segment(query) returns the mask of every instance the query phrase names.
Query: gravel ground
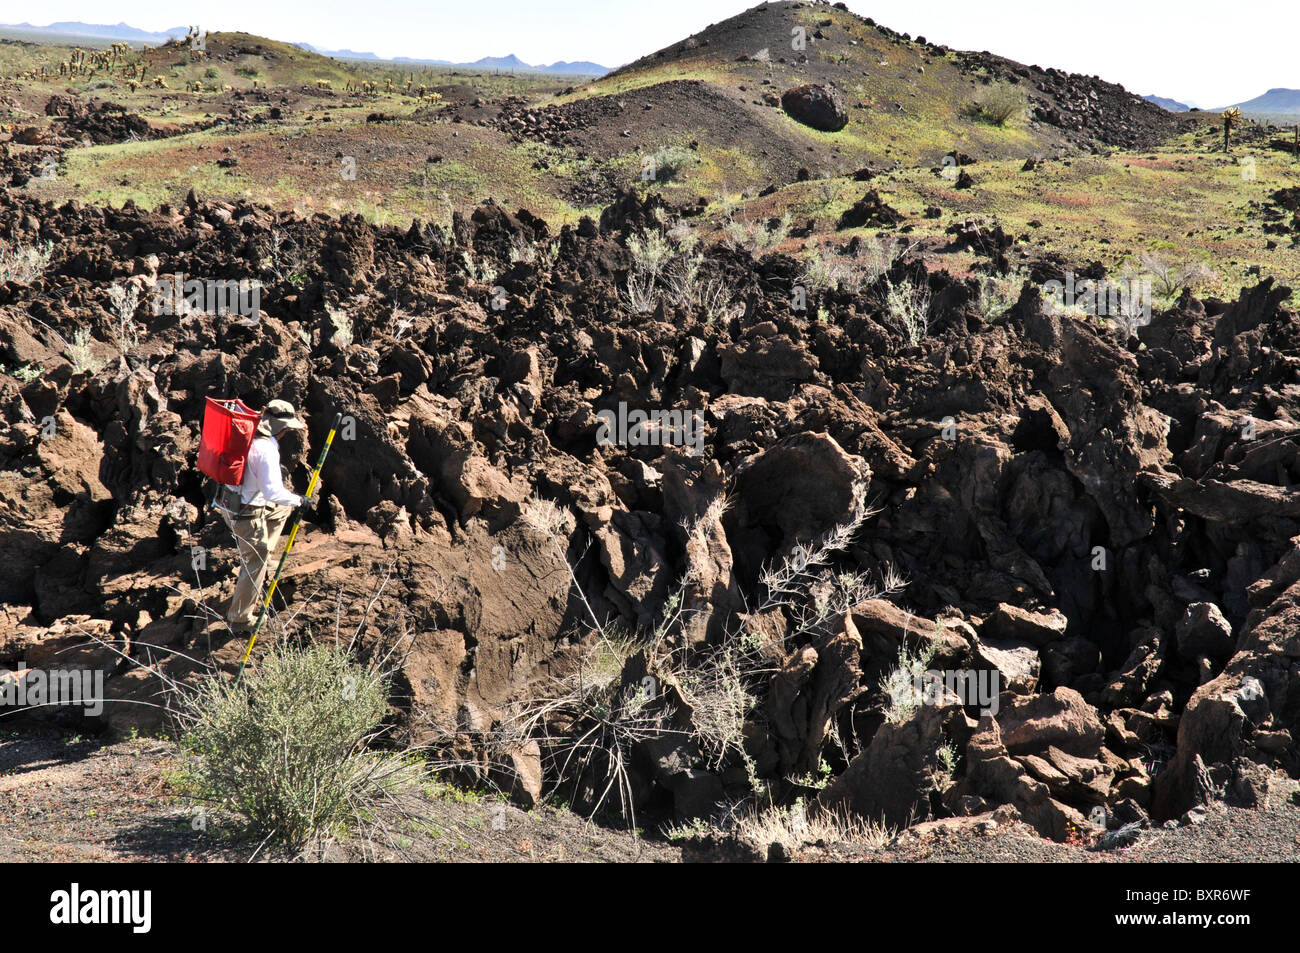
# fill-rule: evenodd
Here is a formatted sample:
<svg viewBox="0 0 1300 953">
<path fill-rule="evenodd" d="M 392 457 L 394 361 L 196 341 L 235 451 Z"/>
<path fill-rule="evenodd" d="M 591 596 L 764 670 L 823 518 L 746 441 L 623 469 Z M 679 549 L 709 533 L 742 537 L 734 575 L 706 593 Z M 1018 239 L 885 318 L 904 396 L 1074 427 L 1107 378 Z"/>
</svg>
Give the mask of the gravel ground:
<svg viewBox="0 0 1300 953">
<path fill-rule="evenodd" d="M 1142 830 L 1133 846 L 1109 850 L 1095 850 L 1084 844 L 1058 844 L 1040 837 L 1020 821 L 991 829 L 972 823 L 955 829 L 946 824 L 924 825 L 902 833 L 888 848 L 857 851 L 850 845 L 804 848 L 794 859 L 807 862 L 860 861 L 868 862 L 995 863 L 1043 862 L 1052 863 L 1151 863 L 1300 862 L 1300 805 L 1291 800 L 1281 800 L 1267 808 L 1258 810 L 1230 807 L 1218 802 L 1209 805 L 1200 823 L 1170 830 L 1161 828 Z"/>
<path fill-rule="evenodd" d="M 0 862 L 208 861 L 291 860 L 296 856 L 265 849 L 232 814 L 209 811 L 176 793 L 173 781 L 184 765 L 177 747 L 155 737 L 109 742 L 70 736 L 40 724 L 0 724 Z M 544 805 L 527 812 L 490 797 L 437 786 L 403 804 L 370 842 L 354 837 L 336 841 L 304 858 L 332 861 L 385 860 L 497 862 L 580 861 L 646 862 L 679 860 L 681 852 L 675 846 L 592 825 L 572 813 Z"/>
<path fill-rule="evenodd" d="M 47 726 L 9 724 L 0 728 L 0 862 L 99 861 L 170 861 L 205 862 L 296 859 L 264 848 L 233 815 L 206 812 L 174 791 L 173 780 L 183 764 L 175 744 L 159 739 L 141 738 L 108 743 L 69 735 Z M 594 825 L 567 811 L 545 805 L 527 812 L 489 797 L 440 787 L 428 790 L 387 822 L 385 835 L 367 841 L 354 837 L 332 843 L 306 859 L 504 862 L 591 861 L 621 862 L 740 861 L 764 859 L 765 851 L 724 839 L 676 845 Z M 850 843 L 810 845 L 791 852 L 794 862 L 937 863 L 1027 862 L 1072 863 L 1177 862 L 1294 862 L 1300 859 L 1300 805 L 1293 796 L 1280 795 L 1264 809 L 1252 810 L 1212 804 L 1196 825 L 1142 831 L 1134 845 L 1106 852 L 1043 840 L 1022 822 L 995 825 L 987 818 L 964 818 L 918 825 L 879 848 Z"/>
<path fill-rule="evenodd" d="M 51 729 L 27 725 L 15 730 L 11 723 L 0 730 L 0 862 L 39 861 L 49 862 L 238 860 L 252 852 L 231 844 L 223 837 L 227 827 L 215 823 L 206 831 L 194 829 L 194 811 L 167 793 L 167 775 L 180 767 L 173 745 L 153 739 L 139 739 L 106 745 L 90 739 L 72 738 Z"/>
</svg>

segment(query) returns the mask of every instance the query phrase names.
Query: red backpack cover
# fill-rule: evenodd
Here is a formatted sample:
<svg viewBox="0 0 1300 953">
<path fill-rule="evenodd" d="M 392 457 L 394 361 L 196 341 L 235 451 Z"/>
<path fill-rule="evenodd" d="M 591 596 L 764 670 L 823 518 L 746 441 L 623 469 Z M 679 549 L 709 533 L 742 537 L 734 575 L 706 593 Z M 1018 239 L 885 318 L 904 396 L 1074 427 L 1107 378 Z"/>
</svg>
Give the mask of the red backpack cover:
<svg viewBox="0 0 1300 953">
<path fill-rule="evenodd" d="M 222 484 L 236 487 L 242 484 L 246 458 L 261 415 L 238 399 L 222 401 L 206 398 L 206 402 L 197 467 L 204 474 Z"/>
</svg>

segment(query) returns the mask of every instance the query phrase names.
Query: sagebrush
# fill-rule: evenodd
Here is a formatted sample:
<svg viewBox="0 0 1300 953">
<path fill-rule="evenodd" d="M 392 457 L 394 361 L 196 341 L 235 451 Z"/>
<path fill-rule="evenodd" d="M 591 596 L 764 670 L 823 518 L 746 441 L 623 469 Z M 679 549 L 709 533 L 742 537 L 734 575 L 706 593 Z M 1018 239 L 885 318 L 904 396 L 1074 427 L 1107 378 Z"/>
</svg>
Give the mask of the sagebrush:
<svg viewBox="0 0 1300 953">
<path fill-rule="evenodd" d="M 219 670 L 202 675 L 195 686 L 181 691 L 174 706 L 183 732 L 183 745 L 190 757 L 190 771 L 201 796 L 246 816 L 256 831 L 293 847 L 359 826 L 372 818 L 379 803 L 398 794 L 410 779 L 409 764 L 398 754 L 368 750 L 382 733 L 380 725 L 387 712 L 387 678 L 377 667 L 356 663 L 343 647 L 317 642 L 304 648 L 278 645 L 237 683 Z"/>
</svg>

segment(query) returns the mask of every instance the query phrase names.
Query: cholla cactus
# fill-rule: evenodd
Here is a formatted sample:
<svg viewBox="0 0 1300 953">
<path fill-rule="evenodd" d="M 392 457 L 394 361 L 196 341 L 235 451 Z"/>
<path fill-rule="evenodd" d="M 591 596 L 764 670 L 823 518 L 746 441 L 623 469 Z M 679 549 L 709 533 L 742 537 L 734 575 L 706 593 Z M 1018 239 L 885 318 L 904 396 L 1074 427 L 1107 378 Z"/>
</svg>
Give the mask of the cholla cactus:
<svg viewBox="0 0 1300 953">
<path fill-rule="evenodd" d="M 1237 107 L 1231 107 L 1223 112 L 1222 116 L 1224 124 L 1224 152 L 1230 152 L 1230 134 L 1232 126 L 1238 124 L 1242 121 L 1241 110 Z"/>
</svg>

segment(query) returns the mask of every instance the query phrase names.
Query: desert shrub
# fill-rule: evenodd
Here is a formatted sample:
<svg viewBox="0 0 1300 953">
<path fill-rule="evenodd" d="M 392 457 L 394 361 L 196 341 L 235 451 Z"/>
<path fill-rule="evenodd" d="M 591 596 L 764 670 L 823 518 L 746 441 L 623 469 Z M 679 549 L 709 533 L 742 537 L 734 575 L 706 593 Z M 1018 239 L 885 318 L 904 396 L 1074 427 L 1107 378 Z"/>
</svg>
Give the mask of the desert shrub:
<svg viewBox="0 0 1300 953">
<path fill-rule="evenodd" d="M 680 219 L 669 223 L 666 235 L 677 247 L 680 254 L 691 255 L 698 243 L 698 237 L 688 222 Z"/>
<path fill-rule="evenodd" d="M 895 236 L 871 235 L 862 240 L 856 257 L 839 256 L 827 252 L 822 248 L 815 249 L 806 259 L 800 282 L 813 291 L 837 289 L 856 294 L 871 286 L 888 274 L 909 249 Z"/>
<path fill-rule="evenodd" d="M 756 258 L 762 257 L 787 239 L 792 221 L 790 214 L 786 213 L 778 221 L 765 223 L 761 222 L 749 223 L 730 219 L 723 230 L 724 243 L 736 250 L 747 250 Z"/>
<path fill-rule="evenodd" d="M 909 248 L 894 235 L 875 235 L 868 237 L 862 242 L 858 257 L 862 273 L 862 280 L 865 285 L 871 285 L 889 273 L 893 268 L 908 252 Z"/>
<path fill-rule="evenodd" d="M 837 289 L 851 289 L 859 283 L 859 277 L 850 260 L 827 253 L 822 248 L 816 248 L 806 258 L 803 270 L 799 276 L 798 283 L 815 292 Z"/>
<path fill-rule="evenodd" d="M 890 317 L 900 328 L 912 346 L 919 344 L 928 331 L 931 301 L 928 286 L 915 284 L 905 279 L 896 285 L 887 279 L 883 297 L 884 308 Z"/>
<path fill-rule="evenodd" d="M 387 707 L 387 680 L 376 667 L 356 664 L 343 648 L 317 642 L 303 649 L 280 643 L 237 683 L 219 670 L 203 674 L 194 687 L 179 691 L 175 706 L 190 762 L 190 776 L 202 796 L 245 815 L 257 831 L 294 847 L 365 822 L 385 799 L 397 795 L 412 775 L 402 756 L 372 752 L 366 747 L 378 738 Z"/>
<path fill-rule="evenodd" d="M 80 328 L 73 332 L 72 340 L 66 343 L 64 350 L 66 355 L 73 366 L 74 371 L 78 373 L 87 372 L 95 373 L 103 366 L 103 362 L 94 358 L 92 352 L 92 337 L 88 329 Z"/>
<path fill-rule="evenodd" d="M 634 314 L 647 314 L 655 311 L 659 302 L 659 293 L 652 275 L 631 272 L 628 277 L 623 299 L 628 310 Z"/>
<path fill-rule="evenodd" d="M 751 228 L 744 222 L 732 219 L 727 222 L 723 229 L 723 240 L 726 245 L 734 249 L 744 249 L 750 240 Z"/>
<path fill-rule="evenodd" d="M 945 740 L 936 750 L 939 780 L 945 782 L 953 779 L 960 757 L 960 753 L 955 745 Z"/>
<path fill-rule="evenodd" d="M 139 288 L 135 285 L 126 286 L 114 285 L 109 288 L 109 300 L 115 320 L 114 333 L 120 350 L 125 353 L 138 346 L 140 339 L 140 332 L 134 318 L 139 302 Z"/>
<path fill-rule="evenodd" d="M 387 328 L 388 332 L 394 339 L 399 341 L 407 335 L 414 323 L 415 318 L 402 309 L 395 297 L 391 304 L 390 314 Z"/>
<path fill-rule="evenodd" d="M 512 263 L 522 262 L 532 264 L 538 259 L 536 246 L 521 233 L 514 233 L 511 238 L 509 253 L 509 258 Z"/>
<path fill-rule="evenodd" d="M 831 564 L 876 510 L 866 505 L 866 486 L 856 486 L 853 506 L 843 523 L 764 566 L 759 578 L 764 597 L 745 616 L 727 619 L 717 643 L 691 647 L 682 633 L 690 614 L 685 599 L 686 587 L 698 576 L 698 569 L 690 565 L 649 630 L 629 633 L 603 623 L 586 598 L 572 564 L 565 558 L 574 592 L 590 619 L 590 646 L 571 674 L 538 687 L 533 698 L 519 704 L 487 743 L 501 751 L 514 750 L 529 739 L 541 742 L 556 787 L 587 791 L 584 806 L 593 813 L 609 808 L 635 824 L 635 794 L 630 768 L 635 747 L 644 741 L 667 737 L 695 742 L 709 767 L 744 766 L 751 793 L 766 789 L 744 744 L 745 728 L 763 701 L 773 667 L 763 653 L 763 637 L 750 627 L 752 620 L 780 609 L 790 621 L 789 641 L 796 643 L 829 636 L 848 608 L 865 600 L 896 592 L 904 581 L 890 570 L 876 583 L 860 573 L 834 573 Z M 553 502 L 535 497 L 524 510 L 524 525 L 564 559 L 575 520 Z M 706 527 L 716 524 L 727 507 L 725 497 L 716 498 L 701 518 L 682 527 L 703 552 Z M 644 661 L 638 669 L 655 677 L 625 682 L 626 666 L 637 655 Z"/>
<path fill-rule="evenodd" d="M 1139 329 L 1150 323 L 1150 307 L 1152 302 L 1143 300 L 1143 296 L 1130 289 L 1125 289 L 1118 297 L 1118 310 L 1109 317 L 1113 320 L 1113 327 L 1118 330 L 1125 341 L 1138 334 Z M 1109 325 L 1111 320 L 1102 322 Z"/>
<path fill-rule="evenodd" d="M 461 259 L 466 275 L 476 282 L 486 285 L 492 285 L 497 281 L 498 273 L 491 263 L 486 259 L 476 261 L 470 252 L 466 251 L 462 253 Z"/>
<path fill-rule="evenodd" d="M 7 369 L 2 365 L 0 365 L 0 373 L 3 373 L 23 383 L 28 383 L 41 376 L 41 371 L 37 368 L 29 364 L 23 364 L 11 369 Z"/>
<path fill-rule="evenodd" d="M 843 809 L 828 809 L 815 805 L 808 807 L 800 797 L 788 807 L 753 808 L 739 815 L 734 826 L 735 836 L 757 848 L 766 849 L 771 843 L 779 843 L 789 850 L 816 843 L 852 843 L 874 848 L 887 846 L 894 833 L 881 824 L 856 816 Z"/>
<path fill-rule="evenodd" d="M 677 257 L 669 264 L 660 281 L 662 292 L 668 302 L 681 309 L 699 311 L 706 323 L 725 321 L 743 312 L 743 305 L 735 301 L 734 293 L 722 277 L 705 277 L 701 271 L 704 259 L 702 255 L 683 254 Z"/>
<path fill-rule="evenodd" d="M 907 721 L 919 708 L 922 698 L 918 687 L 935 654 L 933 646 L 928 644 L 913 652 L 904 642 L 900 647 L 896 666 L 880 680 L 880 690 L 890 698 L 885 713 L 887 723 L 895 724 Z"/>
<path fill-rule="evenodd" d="M 346 310 L 338 309 L 327 306 L 327 314 L 331 323 L 336 330 L 330 339 L 336 347 L 346 348 L 354 343 L 354 328 L 352 318 Z"/>
<path fill-rule="evenodd" d="M 660 298 L 659 281 L 661 273 L 673 255 L 673 248 L 665 236 L 658 231 L 651 230 L 629 235 L 626 244 L 631 260 L 625 291 L 623 298 L 627 309 L 634 314 L 652 313 L 658 306 Z"/>
<path fill-rule="evenodd" d="M 1184 289 L 1196 291 L 1199 286 L 1215 277 L 1214 271 L 1202 262 L 1179 263 L 1159 252 L 1148 252 L 1140 255 L 1140 269 L 1152 277 L 1154 294 L 1165 299 L 1176 299 Z"/>
<path fill-rule="evenodd" d="M 1025 97 L 1016 87 L 1009 84 L 993 84 L 977 95 L 970 105 L 968 111 L 972 117 L 992 125 L 1003 127 L 1020 117 L 1026 109 Z"/>
<path fill-rule="evenodd" d="M 750 247 L 753 254 L 757 257 L 767 253 L 787 239 L 792 222 L 791 215 L 787 212 L 777 221 L 757 225 L 754 230 Z"/>
<path fill-rule="evenodd" d="M 291 237 L 284 234 L 278 229 L 271 229 L 265 252 L 260 260 L 260 266 L 267 271 L 278 281 L 286 281 L 300 289 L 306 282 L 309 261 L 301 246 Z"/>
<path fill-rule="evenodd" d="M 744 304 L 735 300 L 734 292 L 722 278 L 711 278 L 700 281 L 695 292 L 695 304 L 707 324 L 727 321 L 734 317 L 738 317 L 744 313 Z"/>
<path fill-rule="evenodd" d="M 752 677 L 762 668 L 742 632 L 732 636 L 694 665 L 687 664 L 684 658 L 669 658 L 665 669 L 674 673 L 680 693 L 690 710 L 693 735 L 710 766 L 717 770 L 732 754 L 744 760 L 754 781 L 754 770 L 743 747 L 745 719 L 762 699 Z"/>
<path fill-rule="evenodd" d="M 669 225 L 666 233 L 652 230 L 629 236 L 627 245 L 632 261 L 622 299 L 627 310 L 633 314 L 653 313 L 662 300 L 680 309 L 700 311 L 706 323 L 729 319 L 743 307 L 735 302 L 733 292 L 722 278 L 703 276 L 704 255 L 693 252 L 698 240 L 689 227 L 679 223 Z"/>
<path fill-rule="evenodd" d="M 645 158 L 646 167 L 656 181 L 669 182 L 676 180 L 686 169 L 699 164 L 699 157 L 689 149 L 678 145 L 671 145 L 660 148 Z"/>
<path fill-rule="evenodd" d="M 664 235 L 657 231 L 647 231 L 631 235 L 627 238 L 627 247 L 632 259 L 632 269 L 641 274 L 657 278 L 673 255 L 673 247 Z"/>
<path fill-rule="evenodd" d="M 991 276 L 985 275 L 980 277 L 977 304 L 979 312 L 985 321 L 990 321 L 1002 315 L 1014 305 L 1018 299 L 1024 276 L 1018 273 L 1006 276 Z"/>
<path fill-rule="evenodd" d="M 702 255 L 683 255 L 672 262 L 664 276 L 664 292 L 669 302 L 681 308 L 689 308 L 696 304 L 702 280 L 701 275 L 701 268 L 704 259 Z"/>
<path fill-rule="evenodd" d="M 711 822 L 701 818 L 682 824 L 669 824 L 664 829 L 664 834 L 672 842 L 706 838 L 717 834 L 734 837 L 760 851 L 766 851 L 771 844 L 778 843 L 789 851 L 811 844 L 853 844 L 875 849 L 887 846 L 896 833 L 880 823 L 857 816 L 842 808 L 828 809 L 815 804 L 808 806 L 801 797 L 788 806 L 772 805 L 751 805 Z"/>
<path fill-rule="evenodd" d="M 0 282 L 13 281 L 22 284 L 27 284 L 43 274 L 48 266 L 52 256 L 53 246 L 51 241 L 32 245 L 15 244 L 12 248 L 0 248 Z"/>
</svg>

